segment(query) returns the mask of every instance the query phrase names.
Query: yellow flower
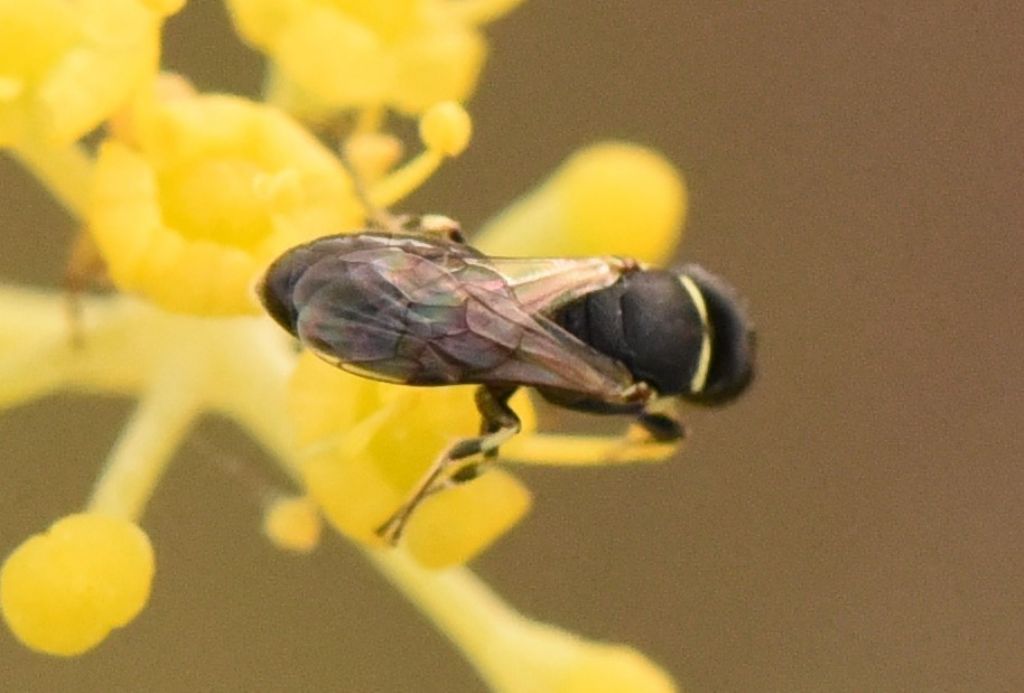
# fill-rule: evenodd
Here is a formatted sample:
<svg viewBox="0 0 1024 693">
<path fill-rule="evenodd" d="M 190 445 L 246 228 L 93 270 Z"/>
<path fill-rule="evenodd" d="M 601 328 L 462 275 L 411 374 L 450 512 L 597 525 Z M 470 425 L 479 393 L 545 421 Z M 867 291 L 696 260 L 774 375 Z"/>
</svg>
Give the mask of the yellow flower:
<svg viewBox="0 0 1024 693">
<path fill-rule="evenodd" d="M 681 225 L 686 212 L 687 198 L 681 175 L 663 156 L 649 149 L 623 142 L 606 142 L 589 146 L 572 155 L 550 178 L 522 197 L 483 228 L 473 242 L 494 255 L 520 255 L 526 252 L 534 255 L 559 256 L 619 254 L 655 264 L 668 261 L 681 237 Z"/>
<path fill-rule="evenodd" d="M 160 17 L 178 7 L 177 0 L 83 0 L 78 3 L 0 1 L 0 138 L 13 137 L 19 159 L 88 227 L 119 294 L 83 297 L 79 345 L 69 341 L 63 298 L 58 294 L 0 286 L 0 408 L 13 407 L 56 391 L 127 395 L 138 400 L 104 465 L 83 513 L 65 518 L 15 549 L 0 568 L 0 606 L 8 626 L 27 646 L 60 656 L 84 652 L 133 619 L 146 604 L 153 575 L 153 552 L 138 522 L 175 453 L 202 412 L 215 412 L 234 422 L 262 446 L 295 488 L 284 490 L 261 481 L 265 534 L 279 548 L 302 553 L 317 547 L 323 515 L 330 526 L 357 543 L 369 561 L 449 636 L 494 689 L 552 691 L 672 691 L 666 674 L 630 647 L 590 641 L 518 615 L 462 566 L 519 521 L 530 507 L 530 493 L 510 472 L 484 464 L 480 475 L 445 486 L 416 508 L 399 548 L 384 547 L 375 532 L 448 444 L 476 433 L 480 422 L 470 388 L 412 388 L 360 379 L 296 351 L 293 341 L 257 311 L 250 289 L 266 264 L 287 247 L 319 236 L 352 230 L 405 196 L 469 143 L 473 123 L 459 104 L 474 87 L 485 49 L 479 26 L 516 5 L 518 0 L 232 1 L 239 30 L 276 60 L 278 95 L 289 89 L 323 108 L 364 108 L 341 147 L 365 186 L 365 210 L 337 153 L 272 105 L 228 95 L 198 95 L 180 78 L 143 79 L 154 69 Z M 616 142 L 584 150 L 488 226 L 478 241 L 486 250 L 525 254 L 619 252 L 655 262 L 672 249 L 685 208 L 685 192 L 673 167 L 648 150 Z M 538 432 L 528 394 L 522 391 L 509 403 L 523 420 L 523 432 L 500 452 L 525 463 L 591 464 L 666 457 L 666 449 L 632 449 L 618 437 L 584 437 Z M 398 138 L 382 129 L 384 107 L 418 115 L 423 151 L 405 160 Z M 85 145 L 66 146 L 124 103 L 95 154 Z M 625 225 L 634 230 L 627 245 L 616 245 Z"/>
<path fill-rule="evenodd" d="M 17 144 L 25 139 L 44 139 L 60 144 L 68 144 L 94 128 L 116 108 L 127 100 L 137 84 L 155 72 L 159 51 L 159 33 L 164 16 L 177 10 L 183 2 L 144 3 L 139 0 L 0 0 L 0 145 Z"/>
<path fill-rule="evenodd" d="M 165 80 L 146 98 L 139 98 L 129 113 L 118 120 L 118 136 L 103 144 L 97 162 L 89 226 L 114 281 L 123 290 L 141 294 L 169 310 L 212 315 L 254 313 L 258 310 L 251 288 L 262 269 L 281 251 L 306 240 L 359 226 L 363 213 L 351 194 L 349 181 L 339 161 L 310 134 L 273 107 L 226 95 L 195 95 Z"/>
<path fill-rule="evenodd" d="M 384 544 L 374 531 L 386 521 L 444 447 L 457 438 L 474 432 L 480 422 L 470 387 L 414 388 L 374 381 L 341 372 L 307 353 L 301 358 L 290 383 L 291 413 L 303 460 L 302 469 L 307 487 L 335 528 L 354 539 L 378 547 Z M 409 550 L 424 564 L 435 567 L 465 562 L 517 522 L 529 507 L 529 496 L 525 488 L 508 473 L 487 473 L 477 479 L 436 494 L 411 516 L 406 539 Z M 534 419 L 528 398 L 520 394 L 512 403 L 522 418 L 525 432 L 534 429 Z"/>
<path fill-rule="evenodd" d="M 351 181 L 340 160 L 307 131 L 275 107 L 228 95 L 196 95 L 182 79 L 166 75 L 113 121 L 114 135 L 102 144 L 97 158 L 87 223 L 115 284 L 124 291 L 140 294 L 170 311 L 206 315 L 258 313 L 253 287 L 265 267 L 284 250 L 314 238 L 360 228 L 365 211 L 354 197 Z M 434 171 L 445 157 L 458 155 L 468 143 L 472 125 L 465 111 L 454 103 L 443 102 L 426 111 L 420 124 L 426 151 L 375 184 L 372 197 L 377 204 L 387 204 L 407 194 Z M 359 171 L 373 163 L 357 158 L 359 154 L 375 156 L 376 152 L 357 152 L 352 161 Z"/>
<path fill-rule="evenodd" d="M 381 549 L 374 530 L 402 500 L 422 471 L 452 439 L 473 434 L 480 421 L 467 388 L 412 388 L 366 380 L 341 372 L 307 354 L 296 363 L 283 334 L 263 318 L 212 319 L 175 314 L 123 297 L 86 300 L 82 347 L 68 342 L 61 298 L 9 289 L 0 292 L 0 407 L 20 403 L 58 389 L 136 394 L 141 402 L 113 450 L 89 506 L 92 511 L 134 520 L 140 516 L 176 448 L 201 410 L 217 411 L 237 422 L 268 449 L 292 478 L 305 486 L 335 529 L 367 546 L 380 569 L 415 600 L 431 600 L 444 583 L 421 571 L 466 562 L 515 524 L 529 507 L 529 494 L 510 473 L 494 470 L 429 497 L 411 518 L 402 549 Z M 529 400 L 521 393 L 511 403 L 524 421 L 524 432 L 503 448 L 503 453 L 525 462 L 585 464 L 632 459 L 618 438 L 589 438 L 536 432 Z M 595 663 L 617 662 L 614 671 L 657 671 L 637 654 L 571 640 L 574 655 L 540 667 L 572 681 L 606 677 Z M 268 508 L 266 531 L 277 544 L 290 550 L 307 550 L 316 544 L 316 516 L 305 503 Z M 493 595 L 463 604 L 466 613 L 486 613 L 500 625 L 509 619 L 491 614 Z M 559 246 L 571 225 L 553 229 L 548 241 Z M 21 608 L 16 595 L 3 609 L 16 615 Z M 647 459 L 663 459 L 668 450 L 646 450 Z M 560 182 L 557 175 L 546 189 L 558 198 Z M 474 657 L 469 636 L 455 638 Z M 629 209 L 629 198 L 604 203 Z M 542 197 L 530 196 L 524 204 L 543 203 Z M 510 235 L 529 230 L 506 225 Z M 491 243 L 505 242 L 491 228 Z"/>
<path fill-rule="evenodd" d="M 335 528 L 354 539 L 375 547 L 382 543 L 376 533 L 447 444 L 474 431 L 479 419 L 469 388 L 412 388 L 369 380 L 343 373 L 307 353 L 300 361 L 290 384 L 290 408 L 303 458 L 304 482 Z M 620 224 L 631 218 L 645 221 L 642 233 L 625 236 L 652 261 L 661 260 L 673 246 L 684 204 L 682 183 L 672 167 L 654 152 L 622 142 L 592 146 L 574 155 L 536 192 L 529 194 L 491 224 L 480 240 L 484 248 L 533 254 L 572 254 L 605 244 L 626 253 Z M 429 497 L 410 519 L 404 543 L 421 564 L 435 568 L 466 562 L 517 523 L 529 508 L 529 493 L 508 473 L 490 473 Z M 620 442 L 536 433 L 530 400 L 520 392 L 510 404 L 523 420 L 523 432 L 502 449 L 511 459 L 562 463 L 634 460 L 639 456 Z M 649 459 L 664 459 L 672 449 L 669 445 L 644 450 Z M 604 216 L 596 218 L 582 202 L 597 198 Z M 625 179 L 615 172 L 622 166 Z M 543 234 L 534 233 L 540 223 Z"/>
<path fill-rule="evenodd" d="M 326 3 L 315 0 L 228 0 L 236 26 L 242 36 L 273 59 L 277 73 L 276 98 L 302 110 L 303 105 L 315 111 L 357 108 L 389 107 L 407 114 L 417 114 L 441 100 L 465 101 L 474 90 L 487 49 L 477 26 L 510 10 L 517 2 L 491 0 L 464 2 L 445 0 L 335 0 Z"/>
</svg>

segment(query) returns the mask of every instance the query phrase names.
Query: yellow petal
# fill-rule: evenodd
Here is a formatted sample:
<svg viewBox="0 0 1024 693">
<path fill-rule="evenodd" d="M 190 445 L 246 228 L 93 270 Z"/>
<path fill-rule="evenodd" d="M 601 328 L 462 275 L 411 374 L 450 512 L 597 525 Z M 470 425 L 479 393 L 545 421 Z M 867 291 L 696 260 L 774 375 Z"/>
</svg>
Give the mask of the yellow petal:
<svg viewBox="0 0 1024 693">
<path fill-rule="evenodd" d="M 154 172 L 141 157 L 119 144 L 111 142 L 102 147 L 97 163 L 95 188 L 89 227 L 106 262 L 111 278 L 122 290 L 142 294 L 169 310 L 205 314 L 237 314 L 258 312 L 259 308 L 251 292 L 251 286 L 263 266 L 263 261 L 229 246 L 219 246 L 204 240 L 190 241 L 162 223 Z"/>
<path fill-rule="evenodd" d="M 365 0 L 332 0 L 332 6 L 370 29 L 387 41 L 411 30 L 416 24 L 423 12 L 423 6 L 429 4 L 423 0 L 375 0 L 369 3 Z"/>
<path fill-rule="evenodd" d="M 151 10 L 160 14 L 167 16 L 171 15 L 179 11 L 184 5 L 187 0 L 140 0 L 143 4 Z"/>
<path fill-rule="evenodd" d="M 32 2 L 6 0 L 0 3 L 0 75 L 28 80 L 41 79 L 46 73 L 75 42 L 79 35 L 79 28 L 74 9 L 69 3 L 56 0 L 36 0 Z"/>
<path fill-rule="evenodd" d="M 289 387 L 289 412 L 293 421 L 299 445 L 304 449 L 330 448 L 340 443 L 350 429 L 385 406 L 381 399 L 375 382 L 346 373 L 316 357 L 310 351 L 302 354 L 292 375 Z"/>
<path fill-rule="evenodd" d="M 128 116 L 120 120 L 118 130 L 133 146 L 110 140 L 102 146 L 97 164 L 89 225 L 117 286 L 126 291 L 139 293 L 172 311 L 209 315 L 256 313 L 260 309 L 251 290 L 261 272 L 283 249 L 320 236 L 337 233 L 359 225 L 363 211 L 351 195 L 350 182 L 339 161 L 310 134 L 276 109 L 232 96 L 193 96 L 178 90 L 171 95 L 141 98 Z"/>
<path fill-rule="evenodd" d="M 0 4 L 0 77 L 20 83 L 19 99 L 0 102 L 0 141 L 19 139 L 21 127 L 57 145 L 66 145 L 93 129 L 129 98 L 135 88 L 155 71 L 159 46 L 159 32 L 166 6 L 155 11 L 137 0 L 83 0 L 74 3 L 45 0 L 26 2 L 8 0 Z"/>
<path fill-rule="evenodd" d="M 339 531 L 368 545 L 382 545 L 375 531 L 392 515 L 436 458 L 452 441 L 477 434 L 480 419 L 470 387 L 419 388 L 373 381 L 339 371 L 306 353 L 301 359 L 290 384 L 290 411 L 304 458 L 303 471 L 308 492 L 322 508 L 327 519 Z M 480 479 L 438 494 L 414 513 L 412 523 L 431 500 L 435 507 L 425 517 L 435 517 L 417 530 L 424 559 L 438 565 L 471 557 L 518 521 L 528 506 L 528 494 L 511 476 L 486 474 Z M 535 416 L 525 393 L 517 394 L 509 403 L 522 419 L 525 431 L 535 428 Z M 453 512 L 471 511 L 480 517 L 474 528 L 444 521 Z"/>
<path fill-rule="evenodd" d="M 479 19 L 487 19 L 508 10 L 511 3 L 503 2 L 504 7 L 479 7 L 463 12 L 437 0 L 337 0 L 327 3 L 293 0 L 278 4 L 268 0 L 228 0 L 239 32 L 274 60 L 273 101 L 307 117 L 322 119 L 328 110 L 388 106 L 408 114 L 418 114 L 436 102 L 447 100 L 464 101 L 470 96 L 477 83 L 486 53 L 486 43 L 474 23 Z"/>
<path fill-rule="evenodd" d="M 422 31 L 395 47 L 396 79 L 389 99 L 398 110 L 411 114 L 418 113 L 440 101 L 466 101 L 475 88 L 486 56 L 486 44 L 478 32 L 453 24 Z"/>
<path fill-rule="evenodd" d="M 467 562 L 520 521 L 529 509 L 531 502 L 529 491 L 515 477 L 501 469 L 494 468 L 469 481 L 458 484 L 428 497 L 412 515 L 404 534 L 405 547 L 425 567 L 437 569 Z"/>
<path fill-rule="evenodd" d="M 307 4 L 306 0 L 227 0 L 227 4 L 236 28 L 243 38 L 258 46 L 265 47 L 275 40 L 278 32 L 285 27 L 290 19 Z"/>
<path fill-rule="evenodd" d="M 310 496 L 320 505 L 326 518 L 337 531 L 361 543 L 374 546 L 385 546 L 375 530 L 384 522 L 403 500 L 403 495 L 388 479 L 372 458 L 365 455 L 353 455 L 345 459 L 324 455 L 309 460 L 304 467 L 304 480 Z"/>
<path fill-rule="evenodd" d="M 55 140 L 60 143 L 69 143 L 99 123 L 127 100 L 136 86 L 157 70 L 161 16 L 147 9 L 137 0 L 84 0 L 79 7 L 81 41 L 74 50 L 68 51 L 40 85 L 39 98 L 40 117 L 47 121 Z"/>
<path fill-rule="evenodd" d="M 296 17 L 277 35 L 271 50 L 282 69 L 298 86 L 331 105 L 341 107 L 371 105 L 379 102 L 395 80 L 393 62 L 379 36 L 367 27 L 338 12 L 326 8 L 314 7 Z"/>
<path fill-rule="evenodd" d="M 681 175 L 664 157 L 649 149 L 621 142 L 608 142 L 588 147 L 574 154 L 545 182 L 515 202 L 485 227 L 473 242 L 492 255 L 579 256 L 617 254 L 656 264 L 667 262 L 681 237 L 681 225 L 686 211 L 686 193 Z"/>
</svg>

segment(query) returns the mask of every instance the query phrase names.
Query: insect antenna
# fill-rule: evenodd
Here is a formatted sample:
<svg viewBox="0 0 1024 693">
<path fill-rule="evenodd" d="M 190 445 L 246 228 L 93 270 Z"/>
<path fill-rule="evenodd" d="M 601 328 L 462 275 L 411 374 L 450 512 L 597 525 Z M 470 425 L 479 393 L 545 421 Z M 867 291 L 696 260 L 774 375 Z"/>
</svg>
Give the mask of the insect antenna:
<svg viewBox="0 0 1024 693">
<path fill-rule="evenodd" d="M 263 517 L 263 532 L 273 545 L 280 549 L 301 553 L 308 553 L 319 543 L 321 520 L 315 505 L 306 497 L 270 477 L 252 461 L 241 456 L 230 453 L 200 434 L 190 436 L 185 445 L 202 459 L 212 461 L 231 479 L 245 490 L 245 495 L 252 499 L 261 509 Z"/>
<path fill-rule="evenodd" d="M 386 209 L 377 206 L 372 200 L 364 178 L 353 163 L 344 145 L 339 149 L 339 159 L 349 175 L 353 185 L 353 191 L 365 211 L 370 224 L 374 227 L 394 233 L 402 232 L 405 220 L 403 216 L 393 214 Z"/>
</svg>

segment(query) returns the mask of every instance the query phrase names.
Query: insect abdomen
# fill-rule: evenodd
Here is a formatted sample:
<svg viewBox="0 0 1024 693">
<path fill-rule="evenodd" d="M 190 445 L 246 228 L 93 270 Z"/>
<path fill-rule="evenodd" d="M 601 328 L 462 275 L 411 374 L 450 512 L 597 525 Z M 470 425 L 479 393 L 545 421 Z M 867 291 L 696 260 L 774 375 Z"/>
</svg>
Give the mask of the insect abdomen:
<svg viewBox="0 0 1024 693">
<path fill-rule="evenodd" d="M 626 274 L 612 286 L 589 294 L 565 307 L 554 318 L 565 329 L 597 350 L 623 363 L 637 380 L 649 383 L 662 395 L 675 395 L 688 393 L 699 364 L 704 332 L 703 322 L 700 312 L 676 275 L 663 270 L 646 270 Z"/>
</svg>

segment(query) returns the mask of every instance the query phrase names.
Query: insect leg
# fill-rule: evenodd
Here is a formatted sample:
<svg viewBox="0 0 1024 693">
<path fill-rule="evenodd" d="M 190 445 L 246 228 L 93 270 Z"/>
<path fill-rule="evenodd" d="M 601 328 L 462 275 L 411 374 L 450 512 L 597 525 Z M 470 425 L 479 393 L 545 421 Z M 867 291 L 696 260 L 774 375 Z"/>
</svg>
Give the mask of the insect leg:
<svg viewBox="0 0 1024 693">
<path fill-rule="evenodd" d="M 525 464 L 587 466 L 597 465 L 642 463 L 662 461 L 672 456 L 686 436 L 685 428 L 673 412 L 668 411 L 663 401 L 651 402 L 649 407 L 640 413 L 624 435 L 580 435 L 533 432 L 515 439 L 503 448 L 502 459 Z"/>
<path fill-rule="evenodd" d="M 519 387 L 513 386 L 489 386 L 478 388 L 475 397 L 477 407 L 481 414 L 480 436 L 497 432 L 506 425 L 518 425 L 518 418 L 506 403 Z M 483 461 L 464 464 L 436 484 L 433 491 L 438 491 L 455 485 L 473 480 L 479 476 L 481 463 L 495 460 L 498 456 L 498 446 L 482 451 Z"/>
<path fill-rule="evenodd" d="M 414 488 L 405 502 L 376 532 L 392 546 L 397 543 L 412 513 L 425 497 L 444 486 L 452 476 L 452 466 L 456 466 L 455 476 L 472 476 L 472 469 L 458 468 L 459 461 L 480 454 L 489 458 L 495 455 L 500 445 L 519 432 L 521 426 L 519 418 L 506 403 L 516 388 L 507 387 L 481 386 L 476 393 L 476 404 L 483 418 L 481 435 L 456 441 L 444 451 L 428 470 Z"/>
<path fill-rule="evenodd" d="M 686 436 L 685 426 L 676 418 L 668 414 L 644 411 L 637 418 L 635 422 L 649 437 L 652 443 L 670 443 L 683 440 Z"/>
<path fill-rule="evenodd" d="M 482 386 L 475 392 L 475 401 L 482 418 L 479 434 L 484 435 L 495 433 L 504 427 L 514 426 L 517 433 L 519 428 L 519 418 L 508 405 L 508 401 L 518 388 L 514 386 Z M 490 449 L 484 451 L 484 456 L 489 459 L 496 458 L 499 448 L 495 446 Z"/>
</svg>

